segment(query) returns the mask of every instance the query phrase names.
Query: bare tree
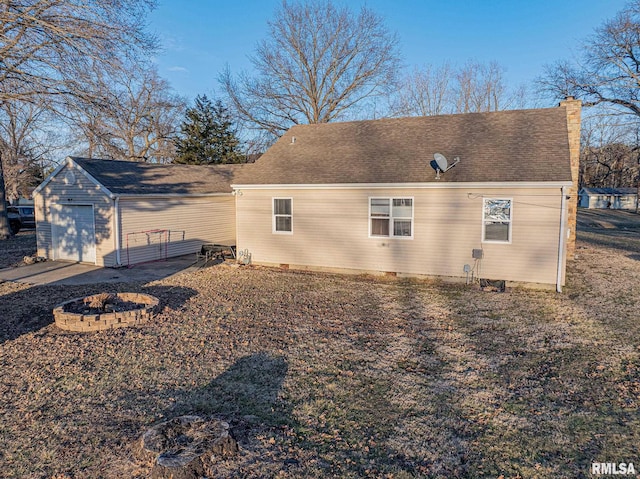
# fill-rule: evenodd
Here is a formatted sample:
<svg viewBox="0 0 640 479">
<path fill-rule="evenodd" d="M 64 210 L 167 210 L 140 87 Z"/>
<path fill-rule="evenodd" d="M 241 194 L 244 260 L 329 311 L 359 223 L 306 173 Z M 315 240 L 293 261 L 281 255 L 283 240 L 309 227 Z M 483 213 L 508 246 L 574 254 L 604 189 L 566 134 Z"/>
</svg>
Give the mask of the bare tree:
<svg viewBox="0 0 640 479">
<path fill-rule="evenodd" d="M 635 118 L 637 127 L 640 118 L 640 0 L 633 0 L 612 19 L 605 22 L 585 41 L 581 56 L 573 61 L 561 61 L 546 68 L 544 76 L 537 81 L 541 92 L 550 94 L 557 98 L 572 96 L 580 98 L 585 106 L 598 106 L 607 110 L 613 115 L 628 114 Z M 640 171 L 635 176 L 637 190 L 640 197 Z"/>
<path fill-rule="evenodd" d="M 439 68 L 428 66 L 421 70 L 416 70 L 404 79 L 396 96 L 396 104 L 392 109 L 393 115 L 417 115 L 424 116 L 451 113 L 485 112 L 524 107 L 527 101 L 526 89 L 522 87 L 511 89 L 507 87 L 504 78 L 504 69 L 496 62 L 485 64 L 477 62 L 469 62 L 460 68 L 453 68 L 448 63 Z"/>
<path fill-rule="evenodd" d="M 137 49 L 151 49 L 154 45 L 154 38 L 145 33 L 143 18 L 147 11 L 155 5 L 155 0 L 4 0 L 0 5 L 0 84 L 8 80 L 19 86 L 13 92 L 3 88 L 0 92 L 0 102 L 44 94 L 69 94 L 70 73 L 79 71 L 78 65 L 88 61 L 98 61 L 108 64 L 124 56 L 133 55 Z"/>
<path fill-rule="evenodd" d="M 69 118 L 81 134 L 80 142 L 85 142 L 88 156 L 98 156 L 115 159 L 138 161 L 146 161 L 162 163 L 171 161 L 174 155 L 174 140 L 186 102 L 172 92 L 167 82 L 159 77 L 155 69 L 147 65 L 138 66 L 132 65 L 126 68 L 117 68 L 107 73 L 98 66 L 82 82 L 91 94 L 78 97 L 68 104 Z"/>
<path fill-rule="evenodd" d="M 401 82 L 395 105 L 392 109 L 394 115 L 401 116 L 425 116 L 438 115 L 452 112 L 452 93 L 451 89 L 453 73 L 453 68 L 447 62 L 437 69 L 429 65 L 421 69 L 415 69 Z"/>
<path fill-rule="evenodd" d="M 74 76 L 89 62 L 100 61 L 107 67 L 125 57 L 133 58 L 138 52 L 151 50 L 155 43 L 155 39 L 144 32 L 144 16 L 155 4 L 155 0 L 3 0 L 0 5 L 0 105 L 19 100 L 28 101 L 43 95 L 61 98 L 83 95 L 83 91 L 75 88 Z M 0 160 L 0 239 L 8 237 L 9 233 L 6 211 L 4 177 Z"/>
<path fill-rule="evenodd" d="M 47 105 L 42 102 L 15 102 L 5 103 L 0 107 L 0 155 L 1 159 L 7 198 L 14 200 L 28 195 L 43 179 L 44 167 L 49 163 L 50 155 L 54 149 L 52 139 L 47 127 L 52 119 Z"/>
<path fill-rule="evenodd" d="M 584 42 L 581 56 L 573 61 L 562 61 L 546 67 L 544 76 L 537 81 L 541 90 L 559 99 L 569 96 L 580 98 L 585 106 L 610 105 L 640 117 L 640 1 L 635 0 L 596 30 L 594 34 Z"/>
<path fill-rule="evenodd" d="M 284 0 L 273 21 L 269 22 L 269 37 L 258 45 L 255 55 L 251 58 L 257 77 L 244 74 L 235 79 L 228 70 L 221 77 L 221 83 L 229 98 L 229 104 L 236 109 L 241 118 L 257 128 L 278 136 L 293 124 L 329 122 L 345 115 L 347 111 L 366 100 L 386 93 L 395 83 L 399 64 L 396 37 L 388 31 L 380 17 L 366 7 L 356 15 L 347 8 L 338 8 L 329 1 L 317 0 L 301 3 Z"/>
<path fill-rule="evenodd" d="M 581 130 L 581 154 L 579 182 L 581 187 L 635 187 L 640 173 L 638 163 L 640 156 L 640 143 L 638 139 L 640 133 L 636 122 L 629 122 L 618 116 L 598 115 L 585 118 Z"/>
<path fill-rule="evenodd" d="M 504 69 L 496 62 L 491 62 L 487 64 L 471 61 L 462 67 L 456 74 L 454 92 L 455 111 L 459 113 L 480 112 L 489 112 L 522 107 L 526 100 L 526 90 L 522 87 L 512 90 L 507 89 L 504 78 Z"/>
</svg>

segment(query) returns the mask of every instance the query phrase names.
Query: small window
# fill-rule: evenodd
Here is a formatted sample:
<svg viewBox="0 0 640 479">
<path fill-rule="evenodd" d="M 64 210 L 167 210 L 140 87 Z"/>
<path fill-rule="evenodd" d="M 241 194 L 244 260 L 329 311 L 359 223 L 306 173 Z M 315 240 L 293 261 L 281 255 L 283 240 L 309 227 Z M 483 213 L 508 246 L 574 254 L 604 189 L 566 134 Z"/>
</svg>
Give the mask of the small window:
<svg viewBox="0 0 640 479">
<path fill-rule="evenodd" d="M 511 243 L 512 206 L 512 199 L 495 199 L 485 198 L 483 204 L 483 242 L 490 242 Z"/>
<path fill-rule="evenodd" d="M 413 198 L 370 198 L 370 236 L 375 237 L 396 237 L 413 238 Z"/>
<path fill-rule="evenodd" d="M 292 233 L 292 198 L 273 198 L 273 233 Z"/>
</svg>

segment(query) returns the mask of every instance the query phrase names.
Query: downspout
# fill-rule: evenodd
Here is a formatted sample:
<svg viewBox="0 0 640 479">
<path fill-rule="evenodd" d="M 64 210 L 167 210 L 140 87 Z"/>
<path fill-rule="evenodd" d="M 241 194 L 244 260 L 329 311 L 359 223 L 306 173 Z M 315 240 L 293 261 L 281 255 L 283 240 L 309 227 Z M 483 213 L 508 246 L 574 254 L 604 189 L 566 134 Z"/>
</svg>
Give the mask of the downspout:
<svg viewBox="0 0 640 479">
<path fill-rule="evenodd" d="M 116 266 L 121 266 L 121 249 L 120 226 L 120 216 L 119 203 L 120 197 L 116 196 L 114 199 L 114 218 L 115 226 L 114 224 L 115 238 L 116 260 Z"/>
<path fill-rule="evenodd" d="M 567 233 L 566 230 L 566 223 L 567 219 L 566 216 L 567 202 L 566 187 L 561 187 L 561 207 L 560 230 L 559 238 L 558 257 L 557 269 L 556 290 L 558 293 L 562 293 L 563 262 L 565 245 Z"/>
<path fill-rule="evenodd" d="M 239 253 L 240 251 L 238 243 L 238 232 L 239 228 L 238 211 L 238 200 L 239 190 L 233 188 L 232 194 L 234 197 L 234 205 L 235 225 L 235 229 L 234 236 L 235 242 L 234 240 L 236 250 L 235 257 L 236 263 L 239 263 Z"/>
</svg>

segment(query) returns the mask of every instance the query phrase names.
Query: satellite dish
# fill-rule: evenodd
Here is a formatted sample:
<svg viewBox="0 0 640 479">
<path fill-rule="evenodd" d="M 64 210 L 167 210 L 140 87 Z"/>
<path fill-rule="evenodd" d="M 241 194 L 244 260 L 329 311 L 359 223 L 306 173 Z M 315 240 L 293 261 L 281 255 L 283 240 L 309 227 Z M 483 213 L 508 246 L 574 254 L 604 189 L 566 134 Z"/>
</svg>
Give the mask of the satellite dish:
<svg viewBox="0 0 640 479">
<path fill-rule="evenodd" d="M 449 166 L 448 161 L 445 156 L 439 153 L 434 153 L 434 161 L 431 162 L 432 167 L 436 170 L 436 179 L 440 179 L 440 172 L 444 173 L 459 163 L 460 159 L 459 157 L 454 157 L 454 162 Z"/>
<path fill-rule="evenodd" d="M 446 171 L 448 166 L 448 162 L 445 156 L 439 153 L 434 153 L 434 158 L 438 167 L 440 171 L 444 172 Z"/>
</svg>

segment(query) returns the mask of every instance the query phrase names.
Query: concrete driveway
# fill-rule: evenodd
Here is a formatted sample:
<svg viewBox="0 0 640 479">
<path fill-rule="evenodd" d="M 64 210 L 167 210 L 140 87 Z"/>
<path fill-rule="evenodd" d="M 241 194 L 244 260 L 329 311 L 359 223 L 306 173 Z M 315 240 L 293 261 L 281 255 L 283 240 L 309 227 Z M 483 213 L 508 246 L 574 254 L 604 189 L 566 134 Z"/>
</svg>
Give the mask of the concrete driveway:
<svg viewBox="0 0 640 479">
<path fill-rule="evenodd" d="M 121 268 L 105 268 L 84 264 L 55 261 L 49 261 L 13 268 L 0 269 L 0 281 L 10 281 L 38 285 L 48 284 L 55 285 L 77 285 L 103 283 L 149 282 L 165 278 L 181 272 L 196 271 L 204 265 L 202 261 L 196 262 L 195 255 L 187 255 L 162 261 Z"/>
</svg>

